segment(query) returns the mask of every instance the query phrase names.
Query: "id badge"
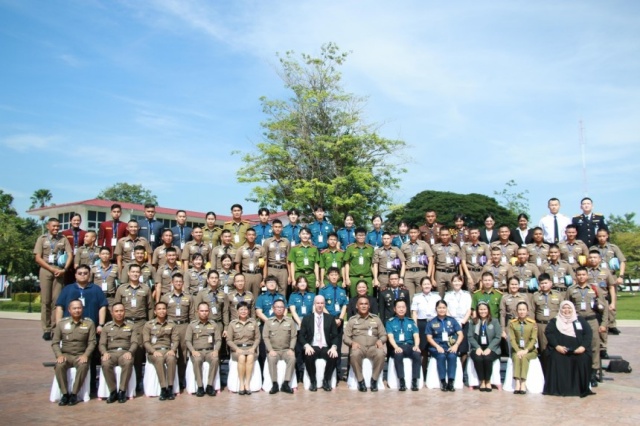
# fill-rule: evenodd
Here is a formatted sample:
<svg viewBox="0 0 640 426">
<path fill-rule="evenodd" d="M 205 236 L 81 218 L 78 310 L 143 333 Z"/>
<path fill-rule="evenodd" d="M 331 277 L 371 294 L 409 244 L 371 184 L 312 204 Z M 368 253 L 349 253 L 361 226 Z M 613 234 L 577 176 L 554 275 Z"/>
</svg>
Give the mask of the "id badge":
<svg viewBox="0 0 640 426">
<path fill-rule="evenodd" d="M 131 253 L 131 260 L 135 260 L 135 256 L 133 250 Z"/>
<path fill-rule="evenodd" d="M 216 315 L 218 311 L 217 312 L 217 308 L 216 306 L 212 306 L 211 309 L 211 313 L 214 315 Z"/>
<path fill-rule="evenodd" d="M 136 308 L 137 306 L 137 298 L 133 297 L 131 300 L 131 306 L 132 308 Z"/>
<path fill-rule="evenodd" d="M 499 288 L 499 282 L 496 280 L 494 280 L 494 288 Z"/>
<path fill-rule="evenodd" d="M 273 314 L 273 309 L 270 309 L 269 311 L 269 315 L 272 316 Z"/>
<path fill-rule="evenodd" d="M 156 336 L 152 336 L 151 340 L 151 344 L 154 344 L 154 346 L 157 342 L 157 338 Z"/>
<path fill-rule="evenodd" d="M 75 248 L 74 246 L 73 251 L 74 256 L 77 255 L 78 248 L 76 246 Z"/>
<path fill-rule="evenodd" d="M 430 239 L 430 245 L 434 245 L 435 244 L 435 240 L 432 236 Z"/>
<path fill-rule="evenodd" d="M 602 262 L 600 266 L 602 267 L 600 268 L 607 269 L 608 269 L 608 264 L 606 262 Z"/>
<path fill-rule="evenodd" d="M 239 234 L 235 234 L 234 237 L 234 241 L 235 243 L 239 243 L 240 241 L 240 239 Z"/>
<path fill-rule="evenodd" d="M 341 308 L 340 305 L 336 303 L 334 306 L 335 306 L 335 311 L 338 312 L 342 309 Z"/>
<path fill-rule="evenodd" d="M 575 261 L 573 255 L 569 255 L 571 256 L 568 256 L 568 263 L 572 264 L 576 262 Z"/>
<path fill-rule="evenodd" d="M 485 335 L 481 336 L 481 345 L 486 345 L 488 344 L 487 340 L 487 336 L 483 336 Z"/>
<path fill-rule="evenodd" d="M 117 245 L 117 237 L 116 239 L 115 237 L 111 239 L 111 246 L 114 247 Z"/>
<path fill-rule="evenodd" d="M 585 311 L 586 309 L 586 301 L 585 303 L 584 301 L 580 303 L 580 307 L 581 311 Z"/>
<path fill-rule="evenodd" d="M 301 314 L 303 314 L 303 315 L 307 313 L 307 309 L 305 305 L 301 306 Z"/>
<path fill-rule="evenodd" d="M 53 254 L 49 254 L 48 257 L 48 263 L 50 263 L 50 264 L 55 262 L 55 255 Z"/>
<path fill-rule="evenodd" d="M 476 264 L 477 262 L 477 255 L 472 255 L 471 259 L 471 263 Z"/>
<path fill-rule="evenodd" d="M 372 328 L 369 328 L 367 333 L 370 338 L 371 336 L 372 338 L 373 334 Z"/>
<path fill-rule="evenodd" d="M 448 337 L 448 332 L 444 331 L 443 330 L 441 338 L 442 340 L 443 341 L 448 342 L 449 336 Z"/>
<path fill-rule="evenodd" d="M 68 330 L 72 329 L 71 328 L 71 324 L 69 323 L 68 323 L 65 325 L 65 329 Z"/>
<path fill-rule="evenodd" d="M 181 307 L 179 306 L 177 306 L 175 310 L 175 314 L 176 316 L 180 316 L 181 314 Z"/>
<path fill-rule="evenodd" d="M 416 263 L 417 261 L 417 257 L 414 255 L 412 255 L 411 258 L 411 263 Z"/>
<path fill-rule="evenodd" d="M 504 254 L 501 258 L 501 263 L 507 263 L 507 258 Z"/>
<path fill-rule="evenodd" d="M 323 236 L 321 233 L 318 237 L 318 242 L 321 243 L 323 242 Z"/>
<path fill-rule="evenodd" d="M 106 292 L 108 289 L 108 285 L 106 281 L 103 281 L 101 285 L 101 288 L 103 292 Z"/>
<path fill-rule="evenodd" d="M 78 300 L 80 300 L 84 308 L 85 304 L 85 298 L 83 297 L 79 297 Z"/>
<path fill-rule="evenodd" d="M 392 269 L 392 263 L 391 261 L 387 261 L 386 265 L 386 269 Z"/>
<path fill-rule="evenodd" d="M 252 262 L 250 262 L 249 265 L 249 270 L 250 272 L 254 272 L 255 268 L 255 264 Z"/>
<path fill-rule="evenodd" d="M 229 292 L 229 286 L 225 284 L 223 290 L 225 294 L 228 294 Z"/>
<path fill-rule="evenodd" d="M 293 239 L 291 242 L 291 246 L 294 247 L 296 246 L 296 243 Z"/>
<path fill-rule="evenodd" d="M 336 261 L 335 261 L 332 262 L 332 267 L 336 267 L 337 269 L 338 265 Z"/>
<path fill-rule="evenodd" d="M 541 266 L 542 264 L 542 259 L 538 257 L 536 261 L 537 266 Z"/>
<path fill-rule="evenodd" d="M 543 314 L 546 318 L 547 317 L 550 315 L 550 311 L 549 308 L 545 307 L 543 310 Z"/>
<path fill-rule="evenodd" d="M 453 262 L 452 258 L 450 256 L 446 256 L 446 264 L 452 264 Z"/>
<path fill-rule="evenodd" d="M 524 348 L 525 346 L 525 341 L 524 339 L 520 339 L 519 344 L 520 348 Z"/>
<path fill-rule="evenodd" d="M 359 265 L 364 265 L 364 260 L 363 256 L 359 256 L 359 257 L 358 261 Z"/>
<path fill-rule="evenodd" d="M 155 236 L 156 235 L 152 234 L 150 236 L 150 242 L 153 243 L 155 242 Z"/>
<path fill-rule="evenodd" d="M 209 344 L 213 343 L 213 336 L 209 335 L 207 340 Z"/>
<path fill-rule="evenodd" d="M 138 280 L 139 280 L 139 283 L 143 283 L 144 281 L 144 277 L 141 275 Z"/>
<path fill-rule="evenodd" d="M 553 282 L 554 284 L 558 284 L 559 281 L 557 276 L 554 276 L 553 278 Z"/>
<path fill-rule="evenodd" d="M 303 262 L 304 266 L 308 266 L 309 264 L 309 260 L 306 256 L 303 260 Z"/>
<path fill-rule="evenodd" d="M 524 288 L 524 280 L 520 279 L 522 280 L 519 280 L 519 286 L 520 288 Z"/>
<path fill-rule="evenodd" d="M 403 332 L 399 334 L 399 340 L 400 342 L 404 342 L 405 340 L 405 336 L 404 332 Z"/>
<path fill-rule="evenodd" d="M 279 252 L 276 252 L 275 257 L 275 261 L 279 261 L 281 260 L 281 256 Z"/>
<path fill-rule="evenodd" d="M 184 240 L 183 242 L 182 240 L 180 243 L 180 249 L 183 250 L 184 250 L 185 244 Z"/>
<path fill-rule="evenodd" d="M 577 330 L 582 330 L 583 328 L 582 329 L 582 325 L 579 321 L 575 321 L 577 322 L 574 322 L 576 329 Z"/>
</svg>

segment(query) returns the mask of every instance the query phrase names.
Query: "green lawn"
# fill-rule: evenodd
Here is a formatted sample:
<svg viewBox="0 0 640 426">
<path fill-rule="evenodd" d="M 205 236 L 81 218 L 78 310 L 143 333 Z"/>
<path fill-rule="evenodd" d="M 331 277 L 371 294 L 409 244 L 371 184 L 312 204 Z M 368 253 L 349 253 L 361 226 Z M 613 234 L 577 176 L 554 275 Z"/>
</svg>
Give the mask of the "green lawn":
<svg viewBox="0 0 640 426">
<path fill-rule="evenodd" d="M 636 320 L 640 320 L 640 292 L 628 293 L 618 293 L 617 314 L 617 319 Z"/>
</svg>

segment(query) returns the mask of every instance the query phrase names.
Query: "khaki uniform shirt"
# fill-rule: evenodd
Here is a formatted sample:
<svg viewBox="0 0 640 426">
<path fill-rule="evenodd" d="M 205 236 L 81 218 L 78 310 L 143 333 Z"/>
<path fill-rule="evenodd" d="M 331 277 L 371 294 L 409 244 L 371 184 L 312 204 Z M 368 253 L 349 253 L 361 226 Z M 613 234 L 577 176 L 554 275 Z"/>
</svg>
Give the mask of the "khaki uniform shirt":
<svg viewBox="0 0 640 426">
<path fill-rule="evenodd" d="M 92 266 L 98 257 L 99 255 L 99 247 L 94 245 L 92 247 L 84 245 L 79 247 L 75 256 L 74 257 L 74 264 L 76 268 L 80 265 L 83 264 L 90 266 Z"/>
<path fill-rule="evenodd" d="M 229 320 L 228 305 L 228 300 L 227 296 L 221 288 L 217 288 L 216 290 L 212 290 L 211 287 L 208 287 L 197 294 L 194 304 L 196 311 L 198 305 L 203 302 L 209 304 L 210 312 L 210 320 L 224 325 L 225 330 Z"/>
<path fill-rule="evenodd" d="M 233 352 L 237 351 L 239 347 L 250 347 L 255 351 L 260 342 L 260 334 L 258 325 L 254 318 L 248 318 L 246 322 L 242 323 L 239 319 L 235 319 L 230 322 L 228 329 L 228 336 L 226 340 L 228 346 Z"/>
<path fill-rule="evenodd" d="M 413 268 L 426 268 L 428 267 L 419 264 L 418 260 L 421 255 L 425 255 L 429 258 L 434 256 L 431 248 L 428 244 L 418 239 L 415 243 L 410 242 L 412 241 L 407 242 L 402 245 L 401 250 L 405 258 L 406 262 L 406 269 Z"/>
<path fill-rule="evenodd" d="M 529 253 L 529 262 L 533 263 L 541 269 L 548 261 L 549 245 L 545 243 L 538 245 L 533 243 L 527 245 L 527 249 Z"/>
<path fill-rule="evenodd" d="M 539 322 L 542 321 L 547 322 L 554 318 L 558 315 L 560 304 L 564 299 L 564 295 L 556 290 L 552 290 L 546 294 L 540 291 L 535 292 L 532 297 L 532 302 L 534 306 L 535 315 L 535 320 Z"/>
<path fill-rule="evenodd" d="M 286 266 L 287 262 L 288 254 L 290 250 L 290 243 L 288 239 L 282 237 L 278 240 L 274 237 L 265 239 L 263 247 L 266 252 L 266 257 L 269 265 Z"/>
<path fill-rule="evenodd" d="M 116 281 L 118 278 L 118 266 L 112 263 L 107 269 L 103 269 L 101 265 L 95 265 L 91 266 L 90 282 L 102 288 L 103 293 L 109 297 L 114 297 L 117 287 Z"/>
<path fill-rule="evenodd" d="M 141 267 L 141 274 L 138 282 L 148 284 L 150 279 L 154 279 L 153 278 L 156 274 L 156 269 L 146 262 L 139 266 Z M 125 283 L 129 281 L 128 274 L 129 270 L 131 266 L 138 263 L 134 262 L 124 266 L 120 279 L 121 283 Z"/>
<path fill-rule="evenodd" d="M 549 274 L 552 280 L 554 288 L 559 287 L 565 287 L 565 276 L 570 275 L 575 282 L 575 274 L 574 270 L 569 263 L 563 260 L 560 260 L 556 263 L 546 263 L 541 270 L 544 274 L 545 273 Z"/>
<path fill-rule="evenodd" d="M 154 314 L 154 300 L 152 294 L 152 290 L 145 284 L 140 284 L 134 288 L 130 283 L 121 285 L 117 290 L 115 297 L 115 303 L 123 303 L 125 308 L 125 315 L 127 319 L 144 319 L 153 318 Z"/>
<path fill-rule="evenodd" d="M 184 280 L 184 288 L 186 292 L 193 296 L 197 295 L 201 291 L 207 286 L 207 275 L 209 271 L 206 269 L 202 269 L 198 271 L 194 268 L 190 268 L 183 274 Z"/>
<path fill-rule="evenodd" d="M 225 254 L 229 254 L 231 256 L 232 262 L 235 262 L 237 250 L 233 245 L 226 246 L 220 245 L 213 248 L 210 255 L 211 269 L 217 270 L 222 269 L 222 266 L 220 258 Z"/>
<path fill-rule="evenodd" d="M 148 354 L 152 354 L 157 350 L 174 350 L 178 347 L 180 338 L 179 337 L 178 329 L 173 321 L 167 319 L 162 325 L 156 318 L 146 323 L 143 328 L 143 342 L 145 350 Z"/>
<path fill-rule="evenodd" d="M 441 243 L 438 243 L 432 246 L 432 250 L 434 254 L 436 271 L 440 269 L 450 270 L 456 268 L 454 261 L 456 257 L 460 258 L 460 248 L 456 244 L 450 243 L 446 246 Z"/>
<path fill-rule="evenodd" d="M 91 319 L 87 318 L 82 318 L 77 324 L 71 317 L 67 317 L 60 320 L 56 325 L 53 336 L 51 346 L 56 357 L 66 354 L 77 356 L 82 355 L 89 357 L 95 348 L 96 344 L 96 330 L 95 325 Z M 69 242 L 64 238 L 65 241 Z"/>
<path fill-rule="evenodd" d="M 609 314 L 608 304 L 605 298 L 605 293 L 601 291 L 594 286 L 588 284 L 581 288 L 578 284 L 574 284 L 567 289 L 566 298 L 574 304 L 577 315 L 583 317 L 591 317 L 595 315 L 602 315 L 601 324 L 608 324 Z"/>
<path fill-rule="evenodd" d="M 99 347 L 100 354 L 104 354 L 111 351 L 123 354 L 125 352 L 135 353 L 138 347 L 139 337 L 137 331 L 133 326 L 133 323 L 125 320 L 122 324 L 118 325 L 115 321 L 108 321 L 102 329 L 100 336 Z"/>
<path fill-rule="evenodd" d="M 264 325 L 262 335 L 267 351 L 279 351 L 289 349 L 294 351 L 297 339 L 297 328 L 295 322 L 289 317 L 284 316 L 280 321 L 275 316 L 268 319 Z"/>
<path fill-rule="evenodd" d="M 507 290 L 507 280 L 514 275 L 511 265 L 503 263 L 498 264 L 500 265 L 489 264 L 485 265 L 482 270 L 482 273 L 489 272 L 493 274 L 494 278 L 494 287 L 503 291 Z"/>
<path fill-rule="evenodd" d="M 518 293 L 516 294 L 503 294 L 503 295 L 500 301 L 500 324 L 503 330 L 506 330 L 506 326 L 510 320 L 517 317 L 517 305 L 523 301 L 527 304 L 529 311 L 529 316 L 533 318 L 533 309 L 529 294 Z"/>
<path fill-rule="evenodd" d="M 482 267 L 479 263 L 480 257 L 483 256 L 488 257 L 490 252 L 489 246 L 485 243 L 479 241 L 478 243 L 474 244 L 471 242 L 464 243 L 462 249 L 463 254 L 463 258 L 467 266 L 470 270 L 475 272 L 479 272 Z"/>
<path fill-rule="evenodd" d="M 173 275 L 177 273 L 181 273 L 181 268 L 176 264 L 172 269 L 167 263 L 165 265 L 157 270 L 154 280 L 155 284 L 159 284 L 161 287 L 161 294 L 171 293 L 172 289 L 172 279 Z"/>
<path fill-rule="evenodd" d="M 53 237 L 49 234 L 38 237 L 35 244 L 34 250 L 33 254 L 39 254 L 46 263 L 57 266 L 57 259 L 61 254 L 66 253 L 70 256 L 73 256 L 72 248 L 69 242 L 62 234 L 58 233 L 56 237 Z"/>
<path fill-rule="evenodd" d="M 497 247 L 500 248 L 502 254 L 501 261 L 503 263 L 509 263 L 510 259 L 516 257 L 519 246 L 514 242 L 510 241 L 506 244 L 503 244 L 499 241 L 495 241 L 490 244 L 490 249 Z M 490 250 L 489 251 L 488 257 L 490 254 Z"/>
<path fill-rule="evenodd" d="M 227 324 L 230 324 L 232 320 L 238 319 L 237 306 L 239 302 L 246 302 L 249 306 L 249 315 L 252 319 L 256 317 L 255 308 L 255 298 L 251 292 L 245 290 L 241 295 L 234 289 L 227 294 L 228 317 Z"/>
<path fill-rule="evenodd" d="M 181 255 L 180 258 L 183 261 L 188 261 L 189 266 L 192 266 L 191 259 L 193 255 L 198 253 L 202 255 L 205 263 L 210 259 L 210 249 L 209 245 L 202 241 L 198 243 L 194 240 L 186 243 Z"/>
<path fill-rule="evenodd" d="M 205 350 L 211 350 L 218 351 L 221 346 L 221 333 L 219 327 L 211 320 L 203 322 L 200 319 L 193 321 L 188 325 L 185 336 L 186 345 L 190 353 L 191 352 Z"/>
<path fill-rule="evenodd" d="M 161 301 L 167 303 L 167 316 L 169 319 L 177 324 L 183 324 L 189 322 L 195 318 L 195 308 L 192 297 L 186 293 L 182 293 L 177 296 L 174 292 L 169 294 L 166 294 L 161 297 Z"/>
<path fill-rule="evenodd" d="M 246 233 L 251 227 L 250 222 L 241 219 L 241 222 L 237 223 L 234 221 L 228 221 L 223 224 L 223 229 L 227 229 L 231 231 L 232 238 L 231 243 L 236 249 L 242 246 L 246 241 L 245 237 Z"/>
<path fill-rule="evenodd" d="M 426 242 L 429 246 L 433 246 L 434 244 L 439 243 L 439 235 L 440 231 L 444 226 L 436 222 L 432 226 L 428 226 L 426 223 L 419 227 L 420 232 L 422 240 Z"/>
<path fill-rule="evenodd" d="M 383 247 L 376 248 L 374 252 L 372 264 L 378 264 L 378 273 L 384 273 L 392 271 L 396 271 L 396 268 L 392 266 L 392 262 L 396 259 L 400 259 L 401 264 L 405 262 L 405 256 L 399 248 L 391 245 L 388 249 L 383 246 Z"/>
<path fill-rule="evenodd" d="M 235 260 L 236 264 L 240 264 L 240 271 L 245 272 L 245 271 L 254 272 L 261 270 L 264 265 L 265 252 L 263 247 L 255 243 L 251 249 L 247 244 L 243 244 L 237 251 Z"/>
<path fill-rule="evenodd" d="M 349 347 L 354 341 L 365 348 L 374 346 L 379 339 L 382 343 L 386 343 L 387 339 L 387 335 L 386 330 L 382 322 L 378 316 L 369 313 L 366 317 L 362 318 L 359 313 L 350 318 L 345 326 L 343 341 Z"/>
<path fill-rule="evenodd" d="M 147 255 L 154 253 L 149 243 L 144 237 L 137 236 L 134 240 L 130 235 L 123 238 L 119 239 L 116 246 L 114 251 L 114 255 L 120 255 L 122 258 L 122 263 L 127 264 L 135 262 L 134 253 L 134 247 L 139 245 L 144 246 L 146 251 Z"/>
<path fill-rule="evenodd" d="M 166 264 L 166 251 L 167 247 L 164 245 L 160 245 L 162 246 L 157 247 L 153 252 L 152 264 L 156 266 L 159 269 Z M 172 246 L 176 251 L 177 259 L 179 260 L 181 256 L 181 249 L 177 246 Z"/>
</svg>

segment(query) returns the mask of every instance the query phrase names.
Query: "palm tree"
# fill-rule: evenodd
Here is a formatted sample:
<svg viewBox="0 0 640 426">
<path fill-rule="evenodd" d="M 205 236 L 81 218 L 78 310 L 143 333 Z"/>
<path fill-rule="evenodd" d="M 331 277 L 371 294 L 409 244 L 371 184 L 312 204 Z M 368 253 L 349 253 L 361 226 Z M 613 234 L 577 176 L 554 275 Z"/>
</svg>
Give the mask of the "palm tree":
<svg viewBox="0 0 640 426">
<path fill-rule="evenodd" d="M 32 203 L 31 204 L 30 209 L 39 208 L 45 207 L 50 200 L 52 199 L 52 195 L 50 190 L 46 189 L 37 189 L 30 198 Z"/>
</svg>

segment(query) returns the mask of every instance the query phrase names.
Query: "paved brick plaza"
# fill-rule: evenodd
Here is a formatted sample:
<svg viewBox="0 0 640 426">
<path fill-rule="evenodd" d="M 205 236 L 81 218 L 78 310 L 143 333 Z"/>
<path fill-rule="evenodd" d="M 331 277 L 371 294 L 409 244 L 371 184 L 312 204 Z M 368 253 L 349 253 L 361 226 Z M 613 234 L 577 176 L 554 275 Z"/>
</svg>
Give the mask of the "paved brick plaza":
<svg viewBox="0 0 640 426">
<path fill-rule="evenodd" d="M 490 394 L 466 389 L 452 393 L 423 389 L 419 392 L 400 392 L 387 389 L 374 394 L 370 392 L 364 394 L 346 389 L 346 384 L 342 381 L 337 390 L 330 393 L 319 390 L 316 394 L 301 389 L 293 395 L 279 394 L 272 396 L 264 392 L 256 393 L 250 396 L 240 396 L 224 391 L 215 398 L 208 397 L 200 398 L 184 394 L 177 397 L 175 401 L 160 402 L 155 398 L 139 397 L 124 404 L 107 405 L 103 401 L 95 400 L 72 407 L 60 407 L 48 401 L 54 371 L 41 365 L 54 359 L 49 344 L 41 339 L 40 325 L 38 321 L 0 319 L 0 381 L 0 403 L 1 423 L 6 425 L 25 424 L 67 423 L 120 424 L 135 422 L 141 424 L 210 424 L 221 422 L 225 424 L 244 425 L 257 418 L 263 424 L 300 424 L 307 421 L 316 424 L 340 423 L 391 424 L 419 425 L 437 422 L 441 424 L 498 424 L 502 423 L 537 424 L 640 424 L 640 327 L 622 327 L 622 335 L 610 337 L 610 354 L 624 354 L 635 370 L 630 374 L 606 374 L 614 381 L 607 380 L 596 389 L 597 395 L 585 399 L 552 397 L 532 395 L 521 396 L 495 390 Z"/>
</svg>

